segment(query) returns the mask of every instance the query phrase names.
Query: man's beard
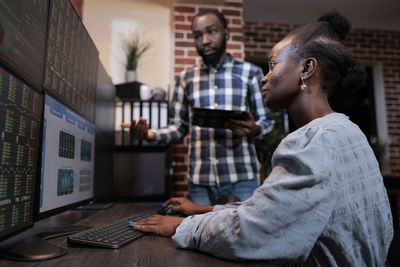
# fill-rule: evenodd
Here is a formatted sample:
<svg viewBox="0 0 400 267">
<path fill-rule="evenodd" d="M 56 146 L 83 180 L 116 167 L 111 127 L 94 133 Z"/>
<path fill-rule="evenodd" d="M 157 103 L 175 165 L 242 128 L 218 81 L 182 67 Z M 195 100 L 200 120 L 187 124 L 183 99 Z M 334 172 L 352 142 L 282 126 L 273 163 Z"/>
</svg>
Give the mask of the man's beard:
<svg viewBox="0 0 400 267">
<path fill-rule="evenodd" d="M 203 51 L 201 51 L 197 50 L 199 55 L 202 57 L 204 63 L 208 66 L 214 66 L 218 65 L 219 62 L 226 49 L 226 38 L 224 37 L 223 39 L 220 47 L 215 48 L 215 53 L 214 53 L 210 55 L 204 55 Z"/>
</svg>

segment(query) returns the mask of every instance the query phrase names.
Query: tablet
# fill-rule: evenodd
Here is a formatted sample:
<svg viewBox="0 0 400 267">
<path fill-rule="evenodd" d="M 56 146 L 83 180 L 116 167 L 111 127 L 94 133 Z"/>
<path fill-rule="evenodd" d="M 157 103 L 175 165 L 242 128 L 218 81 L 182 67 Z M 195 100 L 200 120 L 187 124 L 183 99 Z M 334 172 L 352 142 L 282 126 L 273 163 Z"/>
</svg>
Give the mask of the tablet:
<svg viewBox="0 0 400 267">
<path fill-rule="evenodd" d="M 209 109 L 197 108 L 193 108 L 193 119 L 192 124 L 202 127 L 219 128 L 224 128 L 224 124 L 230 119 L 246 120 L 248 117 L 248 112 L 244 111 L 227 110 Z"/>
</svg>

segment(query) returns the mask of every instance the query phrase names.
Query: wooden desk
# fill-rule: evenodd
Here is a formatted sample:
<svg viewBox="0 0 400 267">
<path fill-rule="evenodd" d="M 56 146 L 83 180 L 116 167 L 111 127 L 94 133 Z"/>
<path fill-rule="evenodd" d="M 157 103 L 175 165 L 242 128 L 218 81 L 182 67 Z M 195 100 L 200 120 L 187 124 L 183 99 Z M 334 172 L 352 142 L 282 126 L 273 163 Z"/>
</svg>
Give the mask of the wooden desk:
<svg viewBox="0 0 400 267">
<path fill-rule="evenodd" d="M 248 262 L 244 263 L 227 261 L 216 258 L 200 252 L 187 250 L 177 249 L 171 238 L 167 238 L 150 234 L 145 236 L 141 239 L 133 242 L 119 249 L 110 249 L 87 247 L 81 247 L 71 246 L 67 244 L 66 236 L 56 238 L 48 240 L 48 242 L 66 248 L 69 252 L 61 257 L 45 261 L 37 262 L 22 262 L 12 261 L 4 259 L 0 260 L 0 266 L 11 266 L 15 267 L 24 266 L 55 266 L 59 267 L 68 266 L 141 266 L 149 267 L 158 266 L 167 267 L 171 266 L 175 267 L 210 266 L 266 266 L 266 262 Z M 148 211 L 154 211 L 158 209 L 154 203 L 116 203 L 110 209 L 93 212 L 81 211 L 71 210 L 52 217 L 47 218 L 41 221 L 37 222 L 30 232 L 37 232 L 40 227 L 42 230 L 45 225 L 62 225 L 66 221 L 70 222 L 76 220 L 75 224 L 80 225 L 96 226 L 109 223 L 129 216 L 135 212 Z"/>
</svg>

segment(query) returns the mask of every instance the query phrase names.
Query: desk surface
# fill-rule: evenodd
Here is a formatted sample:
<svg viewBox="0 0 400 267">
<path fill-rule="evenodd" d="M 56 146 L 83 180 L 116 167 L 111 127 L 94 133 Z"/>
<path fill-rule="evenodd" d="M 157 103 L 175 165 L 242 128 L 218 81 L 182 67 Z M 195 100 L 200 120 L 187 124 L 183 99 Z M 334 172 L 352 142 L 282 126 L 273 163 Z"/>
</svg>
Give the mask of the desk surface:
<svg viewBox="0 0 400 267">
<path fill-rule="evenodd" d="M 216 258 L 200 252 L 187 250 L 177 249 L 171 238 L 162 237 L 150 234 L 119 249 L 110 249 L 87 247 L 79 247 L 67 245 L 66 236 L 47 240 L 51 243 L 66 248 L 68 253 L 61 257 L 45 261 L 37 262 L 19 262 L 6 260 L 4 259 L 0 260 L 0 266 L 55 266 L 59 267 L 66 266 L 161 266 L 165 267 L 174 266 L 216 266 L 220 267 L 225 266 L 265 266 L 266 262 L 248 262 L 244 263 L 227 261 Z M 106 210 L 102 210 L 83 216 L 84 211 L 77 211 L 71 210 L 55 216 L 47 218 L 35 224 L 35 228 L 42 227 L 45 225 L 62 225 L 64 220 L 71 221 L 71 218 L 78 218 L 74 224 L 79 225 L 96 226 L 109 223 L 130 216 L 136 212 L 151 211 L 155 211 L 157 208 L 154 203 L 118 203 Z"/>
</svg>

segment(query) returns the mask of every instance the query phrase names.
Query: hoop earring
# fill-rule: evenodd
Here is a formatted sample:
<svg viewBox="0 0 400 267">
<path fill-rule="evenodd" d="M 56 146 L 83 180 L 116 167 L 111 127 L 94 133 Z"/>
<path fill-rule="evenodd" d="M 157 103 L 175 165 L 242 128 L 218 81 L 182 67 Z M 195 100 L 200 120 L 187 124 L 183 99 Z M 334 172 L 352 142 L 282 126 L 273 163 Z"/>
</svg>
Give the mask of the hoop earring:
<svg viewBox="0 0 400 267">
<path fill-rule="evenodd" d="M 300 88 L 302 91 L 307 91 L 307 87 L 303 79 L 303 77 L 301 77 L 302 84 Z"/>
</svg>

